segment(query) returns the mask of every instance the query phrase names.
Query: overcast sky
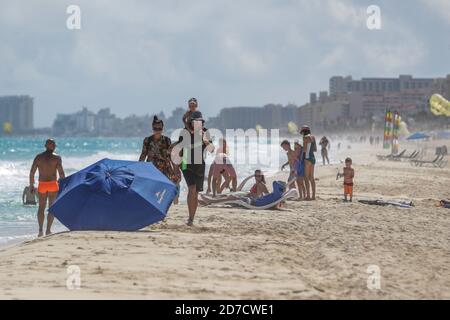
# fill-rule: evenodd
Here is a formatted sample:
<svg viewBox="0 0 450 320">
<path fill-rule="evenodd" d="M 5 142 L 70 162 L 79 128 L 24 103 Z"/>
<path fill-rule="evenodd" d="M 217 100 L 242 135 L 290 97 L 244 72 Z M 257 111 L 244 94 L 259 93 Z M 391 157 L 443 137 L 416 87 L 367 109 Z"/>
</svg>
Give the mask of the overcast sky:
<svg viewBox="0 0 450 320">
<path fill-rule="evenodd" d="M 396 1 L 334 0 L 163 0 L 159 1 L 79 0 L 0 0 L 0 95 L 29 94 L 35 98 L 35 126 L 50 126 L 56 113 L 72 112 L 85 105 L 94 110 L 108 106 L 118 115 L 155 113 L 163 109 L 167 116 L 176 106 L 185 106 L 188 99 L 193 96 L 198 98 L 201 110 L 208 116 L 213 116 L 224 106 L 256 106 L 268 103 L 292 103 L 302 104 L 308 100 L 309 92 L 327 89 L 329 77 L 333 75 L 351 75 L 355 78 L 404 74 L 426 77 L 444 76 L 450 72 L 450 0 L 400 0 Z M 371 31 L 366 28 L 367 8 L 371 3 L 381 7 L 382 30 Z M 72 3 L 81 7 L 81 30 L 66 29 L 67 8 Z"/>
</svg>

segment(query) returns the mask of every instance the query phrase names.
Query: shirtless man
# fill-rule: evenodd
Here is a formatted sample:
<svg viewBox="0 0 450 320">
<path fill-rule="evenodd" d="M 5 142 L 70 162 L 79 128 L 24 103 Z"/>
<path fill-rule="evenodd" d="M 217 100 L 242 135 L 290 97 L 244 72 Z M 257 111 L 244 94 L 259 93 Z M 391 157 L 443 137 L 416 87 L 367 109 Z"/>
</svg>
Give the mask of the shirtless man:
<svg viewBox="0 0 450 320">
<path fill-rule="evenodd" d="M 35 178 L 36 169 L 39 171 L 38 200 L 39 200 L 38 216 L 39 232 L 38 237 L 43 236 L 43 226 L 45 218 L 45 210 L 48 199 L 49 208 L 53 204 L 56 198 L 59 188 L 57 180 L 57 171 L 59 174 L 60 179 L 65 179 L 65 174 L 62 165 L 62 161 L 60 156 L 54 153 L 56 146 L 54 139 L 48 139 L 45 145 L 46 151 L 37 155 L 34 160 L 31 168 L 29 178 L 30 190 L 34 190 Z M 54 218 L 52 214 L 48 212 L 47 221 L 46 235 L 51 235 L 51 228 Z"/>
<path fill-rule="evenodd" d="M 288 161 L 281 168 L 281 170 L 285 170 L 284 169 L 288 164 L 290 168 L 290 175 L 289 173 L 288 183 L 290 183 L 289 188 L 290 189 L 291 189 L 295 188 L 295 184 L 296 172 L 295 165 L 297 160 L 297 156 L 296 152 L 292 149 L 291 145 L 288 140 L 284 140 L 281 144 L 281 146 L 286 153 L 287 153 Z"/>
<path fill-rule="evenodd" d="M 281 146 L 287 153 L 288 161 L 282 166 L 281 170 L 283 170 L 288 164 L 290 168 L 290 172 L 288 180 L 289 189 L 293 189 L 296 188 L 296 183 L 299 196 L 299 200 L 303 199 L 305 194 L 305 190 L 303 176 L 299 176 L 297 171 L 298 163 L 296 162 L 300 161 L 300 156 L 298 148 L 302 149 L 300 145 L 296 143 L 295 151 L 293 150 L 289 141 L 286 140 L 282 142 Z"/>
</svg>

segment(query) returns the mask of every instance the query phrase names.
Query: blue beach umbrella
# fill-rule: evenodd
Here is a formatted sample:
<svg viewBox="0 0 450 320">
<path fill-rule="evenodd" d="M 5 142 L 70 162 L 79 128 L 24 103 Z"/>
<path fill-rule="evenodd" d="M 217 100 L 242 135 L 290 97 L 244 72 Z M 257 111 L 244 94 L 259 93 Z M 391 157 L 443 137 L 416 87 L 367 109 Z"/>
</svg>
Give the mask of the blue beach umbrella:
<svg viewBox="0 0 450 320">
<path fill-rule="evenodd" d="M 411 136 L 406 139 L 408 140 L 422 140 L 430 138 L 429 136 L 425 134 L 420 132 L 417 132 L 411 135 Z"/>
<path fill-rule="evenodd" d="M 60 190 L 56 200 L 49 210 L 55 217 L 71 231 L 92 230 L 125 231 L 135 231 L 164 219 L 171 204 L 177 193 L 175 185 L 152 164 L 144 162 L 127 161 L 104 159 L 60 181 Z"/>
</svg>

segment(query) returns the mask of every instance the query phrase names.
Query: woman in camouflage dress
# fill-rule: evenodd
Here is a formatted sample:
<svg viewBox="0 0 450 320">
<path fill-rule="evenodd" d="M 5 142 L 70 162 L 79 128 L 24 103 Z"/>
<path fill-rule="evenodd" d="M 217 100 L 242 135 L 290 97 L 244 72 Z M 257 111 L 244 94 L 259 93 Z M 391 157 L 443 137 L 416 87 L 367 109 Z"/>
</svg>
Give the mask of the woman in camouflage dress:
<svg viewBox="0 0 450 320">
<path fill-rule="evenodd" d="M 153 135 L 145 138 L 143 144 L 142 151 L 140 156 L 139 161 L 143 161 L 152 162 L 154 166 L 160 170 L 167 178 L 175 183 L 179 182 L 180 178 L 179 174 L 177 174 L 173 164 L 170 157 L 170 150 L 171 142 L 170 138 L 162 134 L 164 126 L 163 121 L 159 119 L 155 116 L 152 123 Z"/>
</svg>

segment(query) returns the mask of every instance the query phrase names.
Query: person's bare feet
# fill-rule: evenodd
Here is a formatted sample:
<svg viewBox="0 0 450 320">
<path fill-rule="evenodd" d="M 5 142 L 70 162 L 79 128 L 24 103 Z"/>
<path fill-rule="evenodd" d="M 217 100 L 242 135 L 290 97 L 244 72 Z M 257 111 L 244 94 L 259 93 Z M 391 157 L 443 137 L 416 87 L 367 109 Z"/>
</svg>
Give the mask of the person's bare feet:
<svg viewBox="0 0 450 320">
<path fill-rule="evenodd" d="M 52 235 L 52 232 L 50 231 L 46 231 L 46 236 Z"/>
<path fill-rule="evenodd" d="M 39 231 L 38 236 L 38 238 L 43 236 L 43 232 L 41 231 Z"/>
<path fill-rule="evenodd" d="M 187 226 L 192 227 L 193 225 L 194 220 L 190 218 L 189 218 L 187 222 Z"/>
</svg>

